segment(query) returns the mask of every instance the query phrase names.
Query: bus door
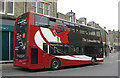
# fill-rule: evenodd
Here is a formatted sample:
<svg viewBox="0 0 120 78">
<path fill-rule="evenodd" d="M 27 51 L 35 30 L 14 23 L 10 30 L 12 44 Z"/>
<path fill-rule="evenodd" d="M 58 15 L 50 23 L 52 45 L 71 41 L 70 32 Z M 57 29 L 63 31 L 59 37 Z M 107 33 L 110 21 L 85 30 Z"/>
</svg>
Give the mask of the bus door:
<svg viewBox="0 0 120 78">
<path fill-rule="evenodd" d="M 48 67 L 49 65 L 49 45 L 45 43 L 43 43 L 43 52 L 42 56 L 43 60 L 42 61 L 45 67 Z"/>
</svg>

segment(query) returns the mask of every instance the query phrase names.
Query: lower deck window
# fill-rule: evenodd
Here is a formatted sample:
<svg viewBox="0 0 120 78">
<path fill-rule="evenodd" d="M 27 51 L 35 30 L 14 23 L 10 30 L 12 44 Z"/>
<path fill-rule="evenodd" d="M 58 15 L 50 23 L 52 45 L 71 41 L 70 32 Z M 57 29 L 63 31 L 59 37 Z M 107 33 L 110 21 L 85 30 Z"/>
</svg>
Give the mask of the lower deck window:
<svg viewBox="0 0 120 78">
<path fill-rule="evenodd" d="M 43 53 L 48 53 L 48 44 L 44 43 L 43 46 Z"/>
<path fill-rule="evenodd" d="M 51 43 L 49 47 L 50 51 L 49 49 L 50 52 L 48 52 L 52 55 L 94 55 L 99 54 L 100 50 L 99 46 L 95 45 L 97 46 L 88 46 L 90 45 L 82 46 L 79 45 L 79 46 L 74 45 L 76 46 L 72 45 L 59 43 Z"/>
<path fill-rule="evenodd" d="M 55 55 L 80 55 L 84 54 L 84 52 L 83 48 L 79 47 L 80 46 L 76 47 L 75 47 L 71 45 L 59 43 L 51 43 L 49 47 L 50 47 L 49 50 L 50 48 L 49 52 L 50 50 L 50 54 Z"/>
</svg>

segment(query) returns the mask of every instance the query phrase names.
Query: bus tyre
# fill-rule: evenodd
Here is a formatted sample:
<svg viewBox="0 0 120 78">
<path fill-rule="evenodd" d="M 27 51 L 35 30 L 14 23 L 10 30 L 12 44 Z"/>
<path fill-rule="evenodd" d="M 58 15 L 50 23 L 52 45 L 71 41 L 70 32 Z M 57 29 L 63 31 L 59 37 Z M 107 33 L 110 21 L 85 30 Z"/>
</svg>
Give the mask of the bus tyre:
<svg viewBox="0 0 120 78">
<path fill-rule="evenodd" d="M 91 59 L 91 64 L 94 65 L 95 65 L 96 61 L 96 59 L 94 58 Z"/>
<path fill-rule="evenodd" d="M 51 69 L 55 70 L 60 68 L 60 61 L 57 59 L 53 59 L 51 62 Z"/>
</svg>

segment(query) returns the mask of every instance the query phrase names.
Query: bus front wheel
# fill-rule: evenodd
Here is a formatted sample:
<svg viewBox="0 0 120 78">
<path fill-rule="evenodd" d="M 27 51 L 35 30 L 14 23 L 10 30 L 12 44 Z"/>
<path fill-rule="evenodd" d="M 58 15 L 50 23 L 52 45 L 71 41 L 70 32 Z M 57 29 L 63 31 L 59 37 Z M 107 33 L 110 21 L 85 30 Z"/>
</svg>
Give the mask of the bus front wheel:
<svg viewBox="0 0 120 78">
<path fill-rule="evenodd" d="M 55 70 L 60 68 L 60 60 L 56 59 L 53 59 L 51 62 L 51 69 Z"/>
</svg>

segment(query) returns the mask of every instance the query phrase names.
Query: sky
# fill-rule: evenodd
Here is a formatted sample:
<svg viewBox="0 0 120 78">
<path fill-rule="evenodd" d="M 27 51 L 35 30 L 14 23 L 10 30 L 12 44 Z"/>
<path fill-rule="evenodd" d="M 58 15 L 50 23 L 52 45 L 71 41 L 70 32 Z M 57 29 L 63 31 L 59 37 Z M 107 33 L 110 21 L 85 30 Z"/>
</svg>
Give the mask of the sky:
<svg viewBox="0 0 120 78">
<path fill-rule="evenodd" d="M 61 13 L 66 14 L 66 13 L 71 11 L 71 10 L 76 13 L 76 19 L 78 19 L 82 17 L 83 17 L 87 18 L 87 22 L 92 21 L 94 21 L 99 24 L 102 28 L 106 27 L 106 30 L 111 30 L 115 29 L 117 32 L 118 28 L 118 3 L 120 0 L 58 0 L 57 3 L 57 11 Z"/>
</svg>

